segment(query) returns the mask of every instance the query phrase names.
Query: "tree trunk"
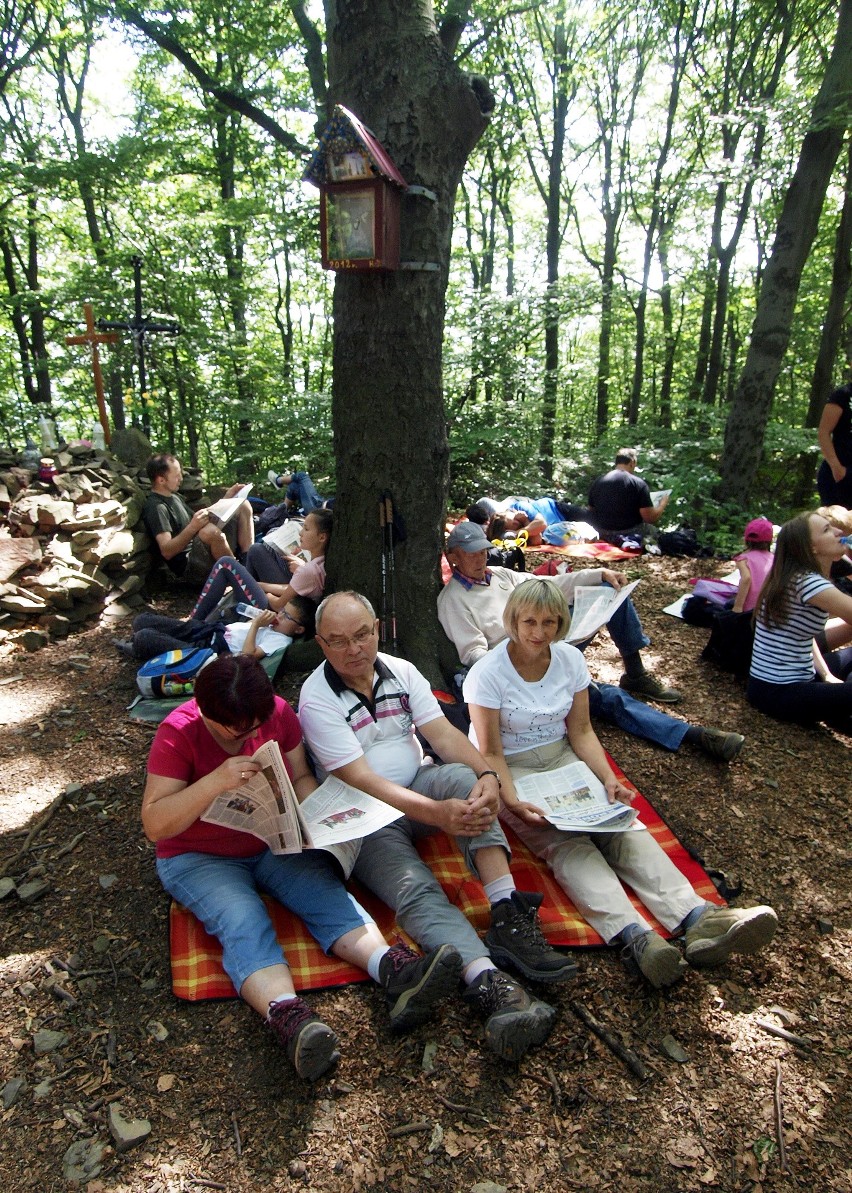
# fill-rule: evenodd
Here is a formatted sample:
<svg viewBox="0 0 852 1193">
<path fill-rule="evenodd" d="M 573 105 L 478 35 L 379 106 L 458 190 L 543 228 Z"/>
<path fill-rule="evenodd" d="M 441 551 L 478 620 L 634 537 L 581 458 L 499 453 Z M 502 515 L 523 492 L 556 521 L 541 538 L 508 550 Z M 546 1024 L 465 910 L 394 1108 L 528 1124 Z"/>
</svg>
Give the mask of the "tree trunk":
<svg viewBox="0 0 852 1193">
<path fill-rule="evenodd" d="M 815 102 L 810 127 L 804 138 L 798 163 L 779 216 L 774 244 L 762 282 L 748 352 L 726 425 L 724 449 L 721 465 L 721 496 L 747 505 L 759 466 L 774 389 L 788 342 L 801 277 L 818 225 L 826 190 L 843 144 L 852 94 L 852 0 L 841 0 L 836 41 Z"/>
<path fill-rule="evenodd" d="M 425 186 L 438 193 L 436 204 L 404 205 L 403 219 L 418 223 L 415 231 L 437 271 L 397 271 L 385 274 L 337 273 L 334 295 L 333 424 L 337 474 L 336 523 L 327 565 L 332 587 L 354 587 L 380 605 L 382 568 L 378 496 L 389 488 L 408 535 L 395 552 L 396 615 L 401 651 L 432 679 L 438 680 L 436 643 L 438 570 L 448 478 L 448 448 L 442 386 L 442 341 L 454 199 L 465 161 L 485 127 L 489 99 L 454 64 L 437 31 L 430 0 L 325 0 L 330 103 L 344 103 L 374 131 L 408 182 Z M 403 228 L 403 259 L 411 228 Z"/>
<path fill-rule="evenodd" d="M 812 379 L 809 406 L 805 426 L 814 428 L 818 425 L 827 395 L 832 389 L 833 373 L 837 359 L 843 333 L 844 315 L 852 281 L 852 137 L 848 142 L 845 196 L 835 239 L 831 287 Z"/>
</svg>

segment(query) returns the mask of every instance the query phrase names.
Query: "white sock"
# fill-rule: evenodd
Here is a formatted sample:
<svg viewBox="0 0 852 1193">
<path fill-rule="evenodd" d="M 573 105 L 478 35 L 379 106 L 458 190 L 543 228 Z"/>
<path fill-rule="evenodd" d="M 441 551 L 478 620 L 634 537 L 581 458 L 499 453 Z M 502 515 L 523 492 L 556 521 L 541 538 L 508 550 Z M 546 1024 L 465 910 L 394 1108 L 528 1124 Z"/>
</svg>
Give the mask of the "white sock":
<svg viewBox="0 0 852 1193">
<path fill-rule="evenodd" d="M 510 872 L 505 875 L 484 885 L 483 889 L 492 906 L 496 903 L 510 898 L 516 888 L 514 880 Z"/>
<path fill-rule="evenodd" d="M 270 1001 L 270 1007 L 277 1003 L 293 1000 L 299 996 L 294 992 L 286 992 L 278 995 Z"/>
<path fill-rule="evenodd" d="M 498 968 L 490 957 L 482 957 L 468 964 L 464 969 L 462 974 L 465 985 L 469 986 L 473 984 L 482 973 L 489 970 L 495 970 Z"/>
<path fill-rule="evenodd" d="M 385 955 L 390 951 L 390 946 L 384 945 L 376 948 L 369 958 L 367 965 L 367 971 L 370 977 L 378 984 L 380 984 L 379 969 L 380 964 Z"/>
</svg>

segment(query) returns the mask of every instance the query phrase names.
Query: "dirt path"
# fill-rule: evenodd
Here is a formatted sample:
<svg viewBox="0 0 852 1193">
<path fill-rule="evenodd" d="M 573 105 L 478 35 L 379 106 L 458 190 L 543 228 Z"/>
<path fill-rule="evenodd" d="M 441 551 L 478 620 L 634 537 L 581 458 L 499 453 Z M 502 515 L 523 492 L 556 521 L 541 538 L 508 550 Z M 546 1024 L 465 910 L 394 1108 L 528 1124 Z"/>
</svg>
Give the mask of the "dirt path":
<svg viewBox="0 0 852 1193">
<path fill-rule="evenodd" d="M 390 1039 L 379 994 L 364 985 L 309 996 L 341 1037 L 343 1060 L 330 1080 L 309 1088 L 297 1080 L 259 1021 L 238 1002 L 184 1004 L 170 994 L 165 902 L 137 816 L 151 729 L 128 722 L 123 710 L 133 696 L 133 672 L 109 646 L 110 631 L 94 628 L 33 655 L 5 652 L 0 660 L 0 868 L 18 883 L 41 882 L 45 893 L 26 904 L 13 892 L 0 903 L 0 1087 L 0 1183 L 10 1193 L 64 1189 L 63 1158 L 76 1141 L 92 1157 L 101 1143 L 100 1169 L 79 1187 L 102 1191 L 253 1190 L 499 1190 L 783 1190 L 801 1187 L 820 1193 L 852 1189 L 850 982 L 852 978 L 850 890 L 848 738 L 781 726 L 748 709 L 739 683 L 697 662 L 706 635 L 659 612 L 684 589 L 687 576 L 721 570 L 705 561 L 647 560 L 630 568 L 645 577 L 636 601 L 654 644 L 647 654 L 657 673 L 684 691 L 683 713 L 694 722 L 742 730 L 748 742 L 738 763 L 726 768 L 685 747 L 674 756 L 604 726 L 600 738 L 685 842 L 743 887 L 741 903 L 771 902 L 782 919 L 777 941 L 765 955 L 705 975 L 694 971 L 668 995 L 642 988 L 607 951 L 581 953 L 579 979 L 553 995 L 560 1017 L 548 1043 L 513 1069 L 483 1051 L 480 1028 L 457 999 L 435 1021 L 403 1039 Z M 644 1060 L 653 1077 L 643 1085 L 575 1016 L 571 1000 L 580 1001 Z M 122 1155 L 115 1150 L 107 1118 L 112 1103 L 126 1120 L 147 1119 L 152 1129 L 143 1143 Z M 588 655 L 598 678 L 618 682 L 618 657 L 607 636 Z M 809 1048 L 786 1041 L 760 1027 L 761 1020 L 807 1039 Z M 671 1035 L 688 1058 L 680 1064 L 660 1052 Z M 423 1067 L 424 1052 L 435 1047 L 433 1068 Z M 30 838 L 49 808 L 50 821 Z M 783 1137 L 787 1175 L 777 1141 Z"/>
</svg>

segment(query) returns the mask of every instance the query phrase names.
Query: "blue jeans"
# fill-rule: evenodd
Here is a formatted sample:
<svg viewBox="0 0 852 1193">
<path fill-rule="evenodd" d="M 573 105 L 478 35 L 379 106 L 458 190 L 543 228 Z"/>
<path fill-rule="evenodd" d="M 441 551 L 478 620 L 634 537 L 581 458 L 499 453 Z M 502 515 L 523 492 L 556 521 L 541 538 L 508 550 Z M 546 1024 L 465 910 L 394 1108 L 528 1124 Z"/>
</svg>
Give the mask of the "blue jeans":
<svg viewBox="0 0 852 1193">
<path fill-rule="evenodd" d="M 627 598 L 619 608 L 607 624 L 610 635 L 620 654 L 625 657 L 638 651 L 650 644 L 650 640 L 643 631 L 639 617 L 631 598 Z"/>
<path fill-rule="evenodd" d="M 157 858 L 157 873 L 163 885 L 172 897 L 194 913 L 210 935 L 217 937 L 223 948 L 223 966 L 238 993 L 246 979 L 260 969 L 287 963 L 259 892 L 268 893 L 301 920 L 326 954 L 343 935 L 374 921 L 346 890 L 336 872 L 330 855 L 319 849 L 291 855 L 276 855 L 267 850 L 248 858 L 234 858 L 202 853 L 185 853 L 169 858 Z"/>
<path fill-rule="evenodd" d="M 592 682 L 588 690 L 590 714 L 616 726 L 633 735 L 653 742 L 675 752 L 680 746 L 689 728 L 689 724 L 668 715 L 637 699 L 620 687 Z"/>
<path fill-rule="evenodd" d="M 416 840 L 437 833 L 437 828 L 404 817 L 365 838 L 353 874 L 364 885 L 395 911 L 398 924 L 427 952 L 449 942 L 459 951 L 464 965 L 489 955 L 488 950 L 465 915 L 449 901 L 436 877 L 420 857 L 415 846 Z M 422 766 L 407 787 L 434 800 L 465 799 L 476 781 L 476 775 L 461 763 Z M 510 853 L 505 835 L 496 820 L 490 829 L 476 837 L 457 837 L 457 843 L 471 872 L 476 875 L 475 856 L 477 849 L 498 844 Z"/>
<path fill-rule="evenodd" d="M 316 508 L 321 507 L 323 499 L 317 492 L 309 475 L 303 471 L 298 471 L 290 474 L 291 478 L 286 490 L 286 496 L 288 500 L 294 503 L 303 510 L 306 515 Z"/>
<path fill-rule="evenodd" d="M 216 607 L 228 588 L 232 588 L 242 601 L 264 610 L 268 608 L 268 598 L 258 583 L 243 566 L 231 557 L 225 556 L 216 561 L 207 578 L 197 602 L 190 615 L 194 619 L 203 621 Z"/>
</svg>

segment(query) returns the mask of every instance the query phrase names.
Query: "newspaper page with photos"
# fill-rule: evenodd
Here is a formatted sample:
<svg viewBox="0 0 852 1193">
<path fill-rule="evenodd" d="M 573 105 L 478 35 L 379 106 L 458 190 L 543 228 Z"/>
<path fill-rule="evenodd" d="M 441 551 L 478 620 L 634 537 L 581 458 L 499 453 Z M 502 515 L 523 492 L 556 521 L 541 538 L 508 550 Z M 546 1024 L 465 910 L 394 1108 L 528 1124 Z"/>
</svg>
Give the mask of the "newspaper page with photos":
<svg viewBox="0 0 852 1193">
<path fill-rule="evenodd" d="M 528 775 L 514 781 L 515 789 L 521 799 L 536 806 L 554 827 L 574 832 L 620 832 L 631 828 L 638 817 L 636 810 L 620 801 L 610 803 L 603 785 L 585 763 L 578 761 L 554 770 Z"/>
<path fill-rule="evenodd" d="M 265 544 L 270 545 L 283 554 L 297 553 L 303 521 L 295 519 L 289 519 L 265 535 L 262 540 Z"/>
<path fill-rule="evenodd" d="M 361 838 L 401 817 L 401 812 L 331 776 L 300 805 L 285 767 L 278 742 L 270 741 L 261 746 L 252 758 L 261 768 L 237 789 L 219 793 L 202 816 L 201 820 L 252 834 L 265 842 L 274 854 L 287 854 L 313 848 L 324 848 L 337 859 L 346 877 L 351 873 L 359 852 Z"/>
<path fill-rule="evenodd" d="M 223 527 L 233 518 L 240 506 L 246 499 L 253 488 L 252 484 L 243 485 L 231 498 L 223 498 L 207 507 L 210 519 L 216 526 Z"/>
<path fill-rule="evenodd" d="M 565 640 L 569 643 L 584 642 L 595 634 L 600 628 L 606 624 L 617 610 L 629 597 L 640 581 L 636 580 L 617 590 L 608 586 L 588 585 L 579 585 L 574 589 L 570 628 Z"/>
</svg>

